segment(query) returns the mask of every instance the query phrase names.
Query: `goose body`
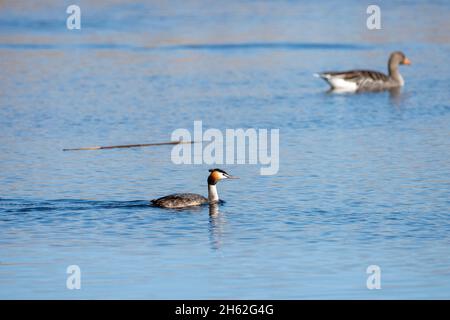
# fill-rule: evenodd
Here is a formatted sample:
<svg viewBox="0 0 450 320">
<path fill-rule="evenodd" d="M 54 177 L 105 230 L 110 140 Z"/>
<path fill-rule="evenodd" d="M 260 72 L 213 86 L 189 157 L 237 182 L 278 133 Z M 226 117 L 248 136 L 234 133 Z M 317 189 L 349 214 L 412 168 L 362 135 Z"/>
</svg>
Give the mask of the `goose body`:
<svg viewBox="0 0 450 320">
<path fill-rule="evenodd" d="M 225 179 L 235 179 L 238 177 L 231 176 L 226 172 L 220 169 L 209 169 L 210 174 L 207 181 L 208 183 L 208 198 L 202 196 L 202 195 L 191 193 L 178 193 L 162 197 L 157 199 L 151 200 L 151 203 L 155 206 L 165 208 L 182 208 L 202 205 L 207 204 L 212 204 L 220 202 L 219 198 L 216 185 L 218 181 Z"/>
<path fill-rule="evenodd" d="M 354 70 L 339 72 L 331 71 L 333 72 L 323 72 L 315 75 L 328 82 L 332 90 L 346 92 L 369 91 L 376 91 L 392 89 L 404 86 L 404 80 L 399 72 L 398 67 L 401 63 L 407 65 L 411 64 L 410 60 L 401 52 L 398 51 L 391 54 L 388 63 L 388 68 L 389 74 L 387 75 L 381 72 L 369 70 Z"/>
</svg>

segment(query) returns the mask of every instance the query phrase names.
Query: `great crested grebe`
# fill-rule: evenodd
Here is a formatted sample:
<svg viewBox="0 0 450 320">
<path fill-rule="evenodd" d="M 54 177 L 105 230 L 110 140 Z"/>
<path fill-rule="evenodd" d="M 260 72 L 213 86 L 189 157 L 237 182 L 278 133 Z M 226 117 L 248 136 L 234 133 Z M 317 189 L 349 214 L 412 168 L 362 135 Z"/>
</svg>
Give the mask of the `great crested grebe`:
<svg viewBox="0 0 450 320">
<path fill-rule="evenodd" d="M 400 64 L 407 65 L 411 64 L 410 60 L 400 50 L 395 52 L 391 53 L 388 63 L 388 75 L 380 72 L 368 70 L 355 70 L 340 72 L 323 72 L 315 75 L 327 81 L 332 89 L 336 91 L 354 92 L 359 91 L 375 91 L 398 88 L 403 86 L 404 82 L 403 78 L 399 72 L 398 67 Z"/>
<path fill-rule="evenodd" d="M 163 197 L 157 199 L 151 200 L 152 204 L 155 206 L 166 208 L 182 208 L 186 207 L 202 205 L 207 203 L 211 204 L 219 202 L 219 198 L 216 185 L 218 181 L 225 179 L 238 179 L 238 177 L 231 176 L 226 172 L 220 169 L 210 169 L 209 171 L 210 173 L 207 180 L 208 184 L 208 199 L 200 195 L 191 193 L 182 193 L 174 194 Z"/>
</svg>

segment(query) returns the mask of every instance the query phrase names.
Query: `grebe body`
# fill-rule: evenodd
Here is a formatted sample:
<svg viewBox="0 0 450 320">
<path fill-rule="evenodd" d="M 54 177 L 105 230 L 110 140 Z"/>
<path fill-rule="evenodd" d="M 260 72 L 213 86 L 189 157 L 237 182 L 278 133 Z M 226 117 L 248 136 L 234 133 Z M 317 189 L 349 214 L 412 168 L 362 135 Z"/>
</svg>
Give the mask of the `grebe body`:
<svg viewBox="0 0 450 320">
<path fill-rule="evenodd" d="M 197 194 L 191 193 L 179 193 L 166 196 L 157 199 L 151 200 L 152 204 L 155 206 L 165 208 L 181 208 L 217 203 L 220 201 L 218 194 L 216 185 L 220 180 L 227 179 L 237 179 L 237 177 L 231 176 L 226 172 L 220 169 L 210 169 L 209 171 L 210 173 L 207 180 L 208 184 L 208 198 L 202 196 Z"/>
</svg>

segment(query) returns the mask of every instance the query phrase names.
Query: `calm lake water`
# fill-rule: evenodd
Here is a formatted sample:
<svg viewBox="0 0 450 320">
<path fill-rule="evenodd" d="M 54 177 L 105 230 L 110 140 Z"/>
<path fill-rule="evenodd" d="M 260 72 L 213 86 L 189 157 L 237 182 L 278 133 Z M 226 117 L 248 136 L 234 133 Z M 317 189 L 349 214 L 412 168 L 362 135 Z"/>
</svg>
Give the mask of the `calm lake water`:
<svg viewBox="0 0 450 320">
<path fill-rule="evenodd" d="M 382 11 L 382 30 L 371 31 L 366 28 L 366 1 L 226 1 L 154 1 L 81 1 L 82 30 L 68 31 L 65 26 L 66 8 L 73 1 L 29 1 L 4 1 L 0 2 L 0 299 L 33 298 L 147 298 L 236 298 L 297 299 L 320 298 L 381 299 L 450 298 L 450 43 L 450 5 L 448 1 L 377 1 Z M 187 191 L 206 195 L 207 165 L 174 165 L 170 158 L 171 146 L 148 148 L 63 152 L 62 148 L 167 141 L 175 128 L 193 129 L 194 120 L 203 120 L 203 128 L 260 128 L 280 130 L 280 171 L 274 176 L 260 176 L 260 165 L 219 165 L 242 179 L 219 183 L 219 194 L 226 201 L 212 217 L 207 207 L 178 211 L 150 207 L 148 200 L 171 193 Z M 346 95 L 326 94 L 327 84 L 311 75 L 319 70 L 365 68 L 384 71 L 390 51 L 403 50 L 413 63 L 400 69 L 407 83 L 401 92 Z M 81 269 L 81 290 L 66 289 L 66 267 L 77 264 Z M 367 290 L 366 267 L 377 264 L 381 269 L 381 290 Z"/>
</svg>

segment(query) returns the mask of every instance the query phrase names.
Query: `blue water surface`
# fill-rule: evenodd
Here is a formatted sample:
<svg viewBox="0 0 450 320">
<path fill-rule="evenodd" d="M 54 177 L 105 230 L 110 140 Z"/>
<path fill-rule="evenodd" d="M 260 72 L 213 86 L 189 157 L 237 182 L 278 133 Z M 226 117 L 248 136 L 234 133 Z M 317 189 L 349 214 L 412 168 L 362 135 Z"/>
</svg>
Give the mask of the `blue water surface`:
<svg viewBox="0 0 450 320">
<path fill-rule="evenodd" d="M 368 1 L 81 1 L 82 30 L 66 30 L 66 8 L 72 1 L 1 1 L 0 15 L 0 299 L 88 298 L 125 299 L 305 299 L 316 298 L 383 299 L 450 298 L 450 54 L 449 1 L 378 1 L 382 11 L 382 30 L 368 30 L 366 25 Z M 280 129 L 280 171 L 274 176 L 260 176 L 260 165 L 218 165 L 241 179 L 218 184 L 220 196 L 226 201 L 213 216 L 206 207 L 177 211 L 150 207 L 148 200 L 174 192 L 206 193 L 207 165 L 176 165 L 170 160 L 171 146 L 146 148 L 64 152 L 62 148 L 167 141 L 176 128 L 193 129 L 194 120 L 202 120 L 204 129 L 253 128 Z M 407 85 L 397 93 L 328 94 L 326 83 L 312 76 L 316 71 L 367 68 L 384 71 L 390 51 L 403 50 L 413 64 L 400 68 Z M 67 266 L 80 266 L 82 290 L 66 289 Z M 381 290 L 367 290 L 368 265 L 381 267 Z"/>
</svg>

